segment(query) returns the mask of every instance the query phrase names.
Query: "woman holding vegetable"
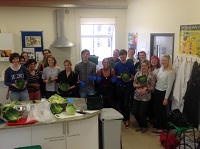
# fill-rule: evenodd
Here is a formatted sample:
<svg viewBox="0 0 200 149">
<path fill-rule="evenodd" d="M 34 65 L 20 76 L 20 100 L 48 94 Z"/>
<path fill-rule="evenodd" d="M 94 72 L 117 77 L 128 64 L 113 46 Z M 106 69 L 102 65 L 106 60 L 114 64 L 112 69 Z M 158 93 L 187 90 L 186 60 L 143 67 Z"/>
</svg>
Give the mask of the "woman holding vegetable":
<svg viewBox="0 0 200 149">
<path fill-rule="evenodd" d="M 28 101 L 29 99 L 28 91 L 27 90 L 26 85 L 28 81 L 28 77 L 26 68 L 24 66 L 20 65 L 19 61 L 20 55 L 17 53 L 12 53 L 9 58 L 9 60 L 11 64 L 5 71 L 4 78 L 4 84 L 9 87 L 9 96 L 11 101 Z"/>
<path fill-rule="evenodd" d="M 72 69 L 72 64 L 70 60 L 65 60 L 63 64 L 64 64 L 65 70 L 61 71 L 58 76 L 57 83 L 59 84 L 58 91 L 62 97 L 79 97 L 79 95 L 77 85 L 78 79 L 78 75 L 73 72 Z"/>
<path fill-rule="evenodd" d="M 56 82 L 58 75 L 61 71 L 60 67 L 56 66 L 57 61 L 56 60 L 54 56 L 50 55 L 47 58 L 47 65 L 48 65 L 43 71 L 42 77 L 43 81 L 46 85 L 46 99 L 47 99 L 53 95 L 57 93 L 57 86 Z"/>
<path fill-rule="evenodd" d="M 141 71 L 137 72 L 135 76 L 133 86 L 136 88 L 135 91 L 133 103 L 133 111 L 132 111 L 135 118 L 139 125 L 139 128 L 136 129 L 136 131 L 141 131 L 142 133 L 146 132 L 148 128 L 147 123 L 146 116 L 149 104 L 149 102 L 151 98 L 151 92 L 153 91 L 155 83 L 155 79 L 154 76 L 150 70 L 150 65 L 149 61 L 145 60 L 141 62 Z"/>
</svg>

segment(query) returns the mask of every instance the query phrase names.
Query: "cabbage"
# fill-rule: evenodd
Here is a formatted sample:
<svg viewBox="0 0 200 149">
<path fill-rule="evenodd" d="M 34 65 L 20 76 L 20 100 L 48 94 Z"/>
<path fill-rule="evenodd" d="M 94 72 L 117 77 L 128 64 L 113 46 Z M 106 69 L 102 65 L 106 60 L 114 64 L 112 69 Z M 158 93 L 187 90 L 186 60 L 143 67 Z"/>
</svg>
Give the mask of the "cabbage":
<svg viewBox="0 0 200 149">
<path fill-rule="evenodd" d="M 3 112 L 3 118 L 4 118 L 9 122 L 15 122 L 19 120 L 19 111 L 11 107 L 10 107 L 6 109 L 7 110 Z"/>
<path fill-rule="evenodd" d="M 51 78 L 51 76 L 49 76 L 48 81 L 48 83 L 53 83 L 54 82 Z"/>
<path fill-rule="evenodd" d="M 26 81 L 22 78 L 20 78 L 15 81 L 15 82 L 19 89 L 22 89 L 24 86 Z"/>
<path fill-rule="evenodd" d="M 63 108 L 57 103 L 52 103 L 50 109 L 53 114 L 58 114 L 62 112 Z"/>
<path fill-rule="evenodd" d="M 52 95 L 49 99 L 49 102 L 54 103 L 64 103 L 68 101 L 66 99 L 62 97 L 57 94 Z"/>
<path fill-rule="evenodd" d="M 147 78 L 146 75 L 145 75 L 138 77 L 137 80 L 139 84 L 145 84 L 147 82 Z"/>
<path fill-rule="evenodd" d="M 17 101 L 12 101 L 11 103 L 7 104 L 4 105 L 2 109 L 2 113 L 4 114 L 5 112 L 11 108 L 14 108 L 15 105 L 19 105 L 21 104 Z"/>
<path fill-rule="evenodd" d="M 69 87 L 69 83 L 67 82 L 61 81 L 58 87 L 63 91 L 67 91 Z"/>
<path fill-rule="evenodd" d="M 71 104 L 67 106 L 66 109 L 67 114 L 71 115 L 75 115 L 76 111 L 76 107 L 72 104 Z"/>
<path fill-rule="evenodd" d="M 128 81 L 130 78 L 130 74 L 126 72 L 123 72 L 121 76 L 122 79 L 126 81 Z"/>
</svg>

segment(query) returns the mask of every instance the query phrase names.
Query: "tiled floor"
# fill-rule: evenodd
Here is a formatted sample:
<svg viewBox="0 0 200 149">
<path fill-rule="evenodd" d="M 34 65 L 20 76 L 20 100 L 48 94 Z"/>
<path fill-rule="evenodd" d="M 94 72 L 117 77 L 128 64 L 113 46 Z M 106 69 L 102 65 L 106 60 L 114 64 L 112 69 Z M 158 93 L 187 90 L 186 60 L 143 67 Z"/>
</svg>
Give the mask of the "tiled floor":
<svg viewBox="0 0 200 149">
<path fill-rule="evenodd" d="M 159 136 L 155 135 L 156 134 L 151 134 L 151 132 L 153 129 L 154 128 L 149 128 L 147 132 L 143 133 L 139 132 L 136 132 L 135 129 L 137 128 L 137 124 L 133 116 L 131 116 L 131 124 L 129 129 L 125 129 L 123 122 L 122 123 L 122 149 L 163 149 L 163 148 L 160 144 L 159 140 Z"/>
</svg>

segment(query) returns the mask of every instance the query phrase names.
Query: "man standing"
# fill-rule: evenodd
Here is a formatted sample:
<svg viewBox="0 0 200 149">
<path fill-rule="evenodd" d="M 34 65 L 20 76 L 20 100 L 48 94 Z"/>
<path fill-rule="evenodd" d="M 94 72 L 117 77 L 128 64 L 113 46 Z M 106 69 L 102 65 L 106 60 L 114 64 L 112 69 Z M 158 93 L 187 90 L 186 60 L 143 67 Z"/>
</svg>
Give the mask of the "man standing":
<svg viewBox="0 0 200 149">
<path fill-rule="evenodd" d="M 96 70 L 96 65 L 88 60 L 90 55 L 90 51 L 87 49 L 85 49 L 81 52 L 82 62 L 78 63 L 75 67 L 75 72 L 78 76 L 78 80 L 80 84 L 79 93 L 81 98 L 85 98 L 88 95 L 94 95 L 94 88 L 93 84 L 95 80 Z"/>
<path fill-rule="evenodd" d="M 129 128 L 130 120 L 130 108 L 129 110 L 130 95 L 131 87 L 133 86 L 132 81 L 136 72 L 134 65 L 132 62 L 126 60 L 127 55 L 127 51 L 123 49 L 121 50 L 120 50 L 119 54 L 121 61 L 116 63 L 114 68 L 117 78 L 116 84 L 117 86 L 117 94 L 119 107 L 121 112 L 124 117 L 125 127 L 128 128 Z M 126 78 L 123 77 L 123 74 L 126 73 Z"/>
<path fill-rule="evenodd" d="M 133 48 L 129 48 L 128 53 L 128 59 L 127 60 L 131 61 L 135 64 L 134 65 L 138 62 L 140 61 L 134 57 L 135 53 L 135 50 Z"/>
<path fill-rule="evenodd" d="M 120 61 L 119 57 L 118 59 L 119 55 L 119 50 L 117 49 L 116 48 L 113 52 L 113 57 L 109 57 L 107 58 L 110 64 L 110 67 L 113 68 L 114 68 L 115 63 Z"/>
</svg>

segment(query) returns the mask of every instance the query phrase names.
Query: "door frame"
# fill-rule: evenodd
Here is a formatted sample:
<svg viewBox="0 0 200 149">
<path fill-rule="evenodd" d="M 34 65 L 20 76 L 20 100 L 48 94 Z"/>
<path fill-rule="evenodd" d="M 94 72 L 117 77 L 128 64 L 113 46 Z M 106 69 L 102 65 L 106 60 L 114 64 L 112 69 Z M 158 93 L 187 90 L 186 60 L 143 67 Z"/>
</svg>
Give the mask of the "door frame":
<svg viewBox="0 0 200 149">
<path fill-rule="evenodd" d="M 173 53 L 172 51 L 172 60 L 173 62 L 174 54 L 174 39 L 175 33 L 150 33 L 150 57 L 153 56 L 154 44 L 154 37 L 159 36 L 171 36 L 173 38 L 172 49 Z"/>
</svg>

